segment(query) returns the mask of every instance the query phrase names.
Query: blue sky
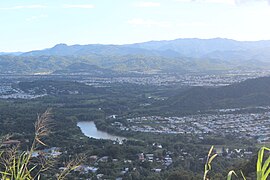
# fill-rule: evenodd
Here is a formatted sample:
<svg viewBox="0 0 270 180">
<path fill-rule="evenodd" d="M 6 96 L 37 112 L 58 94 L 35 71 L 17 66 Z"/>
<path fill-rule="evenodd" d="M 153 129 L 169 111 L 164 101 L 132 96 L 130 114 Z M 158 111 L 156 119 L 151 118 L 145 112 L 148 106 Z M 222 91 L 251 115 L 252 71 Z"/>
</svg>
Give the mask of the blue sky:
<svg viewBox="0 0 270 180">
<path fill-rule="evenodd" d="M 75 44 L 123 44 L 148 41 L 153 40 L 168 40 L 180 38 L 212 38 L 219 37 L 240 40 L 263 40 L 270 39 L 270 0 L 154 0 L 150 1 L 126 0 L 23 0 L 0 1 L 0 20 L 1 24 L 0 33 L 0 52 L 22 51 L 26 51 L 51 47 L 58 43 Z"/>
</svg>

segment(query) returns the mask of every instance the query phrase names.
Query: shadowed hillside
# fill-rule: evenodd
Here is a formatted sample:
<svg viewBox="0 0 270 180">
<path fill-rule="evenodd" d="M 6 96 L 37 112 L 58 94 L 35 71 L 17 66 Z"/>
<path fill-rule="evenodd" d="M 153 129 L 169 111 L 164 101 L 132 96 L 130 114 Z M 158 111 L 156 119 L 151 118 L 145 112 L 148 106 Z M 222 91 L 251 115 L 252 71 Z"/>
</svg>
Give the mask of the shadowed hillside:
<svg viewBox="0 0 270 180">
<path fill-rule="evenodd" d="M 253 106 L 257 106 L 270 105 L 270 77 L 262 77 L 264 78 L 253 79 L 247 80 L 243 82 L 223 87 L 215 88 L 199 87 L 195 87 L 180 93 L 168 99 L 164 104 L 169 104 L 170 109 L 177 110 L 200 110 L 221 108 L 244 107 Z"/>
</svg>

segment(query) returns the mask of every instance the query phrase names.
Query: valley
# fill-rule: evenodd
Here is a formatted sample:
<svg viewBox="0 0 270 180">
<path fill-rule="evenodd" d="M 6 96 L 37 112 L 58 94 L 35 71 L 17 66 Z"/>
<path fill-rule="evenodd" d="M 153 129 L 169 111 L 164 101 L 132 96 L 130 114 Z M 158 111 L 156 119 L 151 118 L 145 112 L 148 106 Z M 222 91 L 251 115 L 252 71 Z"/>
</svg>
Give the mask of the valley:
<svg viewBox="0 0 270 180">
<path fill-rule="evenodd" d="M 206 157 L 208 148 L 212 145 L 216 146 L 215 150 L 219 155 L 219 162 L 234 166 L 242 161 L 251 160 L 256 153 L 256 147 L 269 142 L 269 122 L 270 104 L 266 102 L 260 105 L 256 101 L 257 97 L 256 93 L 268 92 L 268 71 L 260 71 L 246 70 L 225 72 L 180 74 L 127 74 L 115 77 L 95 77 L 80 73 L 65 75 L 1 75 L 1 91 L 0 107 L 1 119 L 0 124 L 3 128 L 2 135 L 13 132 L 14 136 L 12 139 L 22 142 L 27 146 L 25 139 L 31 139 L 32 127 L 37 112 L 41 112 L 50 106 L 53 110 L 53 119 L 54 125 L 53 134 L 45 140 L 50 146 L 59 149 L 55 152 L 60 158 L 59 163 L 64 162 L 64 157 L 79 154 L 87 154 L 88 161 L 82 164 L 70 177 L 84 177 L 121 178 L 126 179 L 137 174 L 138 178 L 145 178 L 149 176 L 156 178 L 166 178 L 176 170 L 188 174 L 193 177 L 200 177 L 202 173 L 203 163 Z M 234 102 L 240 106 L 231 106 L 231 103 L 223 100 L 231 97 L 231 90 L 238 92 L 242 91 L 241 95 L 251 97 L 249 104 L 236 98 Z M 197 102 L 197 106 L 183 106 L 187 95 L 203 100 Z M 223 106 L 205 106 L 209 100 L 211 105 L 212 96 L 216 102 L 223 101 Z M 56 165 L 54 172 L 61 171 L 62 165 Z M 198 88 L 204 88 L 203 93 L 195 94 Z M 257 86 L 251 92 L 247 89 L 252 86 Z M 263 94 L 264 100 L 269 94 Z M 241 168 L 246 168 L 246 164 L 242 164 Z M 221 97 L 217 92 L 223 92 Z M 47 152 L 46 148 L 40 150 Z M 224 173 L 228 170 L 223 168 Z M 93 124 L 88 127 L 89 122 Z M 83 125 L 79 123 L 87 123 Z"/>
<path fill-rule="evenodd" d="M 52 134 L 45 138 L 46 142 L 52 149 L 41 148 L 33 155 L 37 158 L 43 158 L 39 155 L 44 153 L 49 157 L 58 158 L 57 162 L 50 173 L 43 173 L 43 177 L 49 177 L 53 174 L 61 173 L 65 169 L 63 165 L 67 158 L 83 155 L 86 160 L 74 171 L 67 176 L 71 179 L 82 178 L 105 179 L 165 179 L 173 178 L 176 172 L 197 179 L 202 179 L 203 167 L 209 149 L 213 144 L 218 157 L 216 168 L 222 176 L 226 176 L 229 167 L 243 169 L 248 176 L 253 177 L 254 169 L 249 165 L 256 155 L 257 147 L 269 144 L 270 108 L 270 74 L 268 62 L 257 60 L 256 67 L 251 59 L 242 58 L 254 45 L 234 41 L 241 50 L 241 54 L 232 52 L 230 57 L 225 56 L 228 49 L 221 47 L 213 48 L 213 43 L 231 43 L 231 40 L 216 39 L 205 42 L 205 49 L 195 56 L 193 54 L 204 40 L 198 40 L 186 39 L 196 44 L 185 48 L 185 54 L 180 53 L 183 49 L 176 49 L 187 42 L 180 40 L 166 42 L 156 42 L 150 46 L 146 44 L 126 46 L 109 46 L 98 45 L 75 46 L 59 45 L 45 50 L 16 54 L 5 54 L 0 56 L 0 124 L 1 128 L 0 137 L 12 133 L 11 140 L 4 143 L 19 142 L 23 144 L 22 149 L 27 149 L 34 132 L 33 127 L 37 113 L 41 113 L 52 107 L 53 122 Z M 165 44 L 161 51 L 155 44 Z M 241 57 L 241 61 L 234 58 Z"/>
</svg>

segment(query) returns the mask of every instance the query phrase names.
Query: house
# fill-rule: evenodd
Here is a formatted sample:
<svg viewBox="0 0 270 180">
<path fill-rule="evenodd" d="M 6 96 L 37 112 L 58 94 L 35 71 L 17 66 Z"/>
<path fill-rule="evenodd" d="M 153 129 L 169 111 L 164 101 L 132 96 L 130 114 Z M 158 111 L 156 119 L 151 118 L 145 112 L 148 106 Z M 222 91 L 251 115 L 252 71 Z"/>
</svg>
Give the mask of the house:
<svg viewBox="0 0 270 180">
<path fill-rule="evenodd" d="M 154 155 L 155 154 L 147 154 L 145 155 L 147 159 L 153 159 Z"/>
<path fill-rule="evenodd" d="M 96 173 L 99 168 L 93 167 L 89 167 L 89 169 L 92 173 Z"/>
<path fill-rule="evenodd" d="M 104 175 L 105 174 L 97 174 L 96 178 L 97 176 L 97 179 L 101 179 Z"/>
<path fill-rule="evenodd" d="M 158 143 L 153 143 L 153 146 L 157 148 L 162 149 L 162 145 Z"/>
<path fill-rule="evenodd" d="M 124 160 L 124 163 L 132 163 L 132 160 Z"/>
<path fill-rule="evenodd" d="M 146 154 L 146 156 L 145 154 L 146 158 L 149 162 L 153 162 L 154 158 L 154 154 Z"/>
<path fill-rule="evenodd" d="M 60 153 L 60 148 L 56 147 L 51 147 L 53 148 L 49 148 L 47 149 L 41 150 L 39 154 L 45 155 L 46 156 L 57 157 L 61 155 L 62 153 L 61 151 Z"/>
<path fill-rule="evenodd" d="M 245 157 L 251 158 L 253 153 L 250 151 L 245 151 L 244 154 Z"/>
<path fill-rule="evenodd" d="M 144 155 L 145 154 L 141 153 L 138 155 L 138 157 L 140 161 L 144 161 L 145 160 Z"/>
<path fill-rule="evenodd" d="M 161 169 L 156 168 L 152 170 L 155 171 L 153 172 L 159 173 L 163 170 Z"/>
<path fill-rule="evenodd" d="M 168 155 L 164 158 L 164 165 L 166 166 L 170 166 L 173 162 L 172 158 Z"/>
<path fill-rule="evenodd" d="M 116 117 L 119 115 L 110 115 L 109 118 L 116 119 Z"/>
<path fill-rule="evenodd" d="M 96 173 L 99 168 L 87 166 L 85 165 L 81 165 L 77 167 L 74 171 L 80 172 L 82 174 L 88 174 L 90 170 L 92 173 Z"/>
<path fill-rule="evenodd" d="M 101 158 L 97 161 L 100 162 L 108 162 L 108 158 L 110 157 L 107 156 L 105 156 Z"/>
<path fill-rule="evenodd" d="M 98 156 L 97 155 L 93 155 L 89 157 L 90 161 L 95 162 L 98 158 Z"/>
</svg>

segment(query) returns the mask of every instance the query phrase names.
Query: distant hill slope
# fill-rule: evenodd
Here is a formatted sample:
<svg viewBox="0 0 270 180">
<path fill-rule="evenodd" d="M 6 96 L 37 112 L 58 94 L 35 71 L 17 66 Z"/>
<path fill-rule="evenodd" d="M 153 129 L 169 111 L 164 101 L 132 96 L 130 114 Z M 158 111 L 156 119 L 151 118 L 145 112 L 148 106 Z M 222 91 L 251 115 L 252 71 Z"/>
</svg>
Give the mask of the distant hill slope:
<svg viewBox="0 0 270 180">
<path fill-rule="evenodd" d="M 93 68 L 89 65 L 94 65 L 107 70 L 125 72 L 135 71 L 142 72 L 176 72 L 180 73 L 187 72 L 193 72 L 213 70 L 227 70 L 237 66 L 232 63 L 227 63 L 223 61 L 211 60 L 203 60 L 181 57 L 175 58 L 163 57 L 159 56 L 141 55 L 112 56 L 95 55 L 83 56 L 47 56 L 43 55 L 41 56 L 0 56 L 0 73 L 24 73 L 22 74 L 45 72 L 52 72 L 71 73 L 76 71 L 79 72 L 84 72 L 89 71 Z M 84 64 L 88 64 L 87 66 L 77 66 L 70 69 L 74 64 Z M 249 67 L 244 65 L 241 67 Z"/>
<path fill-rule="evenodd" d="M 53 71 L 61 69 L 75 62 L 77 62 L 77 59 L 65 57 L 44 56 L 32 57 L 12 56 L 4 55 L 6 56 L 0 56 L 0 73 L 8 73 L 12 74 L 16 73 L 21 74 L 35 73 L 40 72 L 53 72 Z"/>
<path fill-rule="evenodd" d="M 61 70 L 58 70 L 52 73 L 57 74 L 85 74 L 95 76 L 108 76 L 108 75 L 112 76 L 117 75 L 117 72 L 110 70 L 111 69 L 106 69 L 98 67 L 98 66 L 85 63 L 74 63 Z"/>
<path fill-rule="evenodd" d="M 186 110 L 201 110 L 221 108 L 245 107 L 252 106 L 259 106 L 270 105 L 270 77 L 262 77 L 264 78 L 250 79 L 243 82 L 223 87 L 216 88 L 196 87 L 190 89 L 183 92 L 181 92 L 165 101 L 163 104 L 173 110 L 179 111 Z"/>
</svg>

